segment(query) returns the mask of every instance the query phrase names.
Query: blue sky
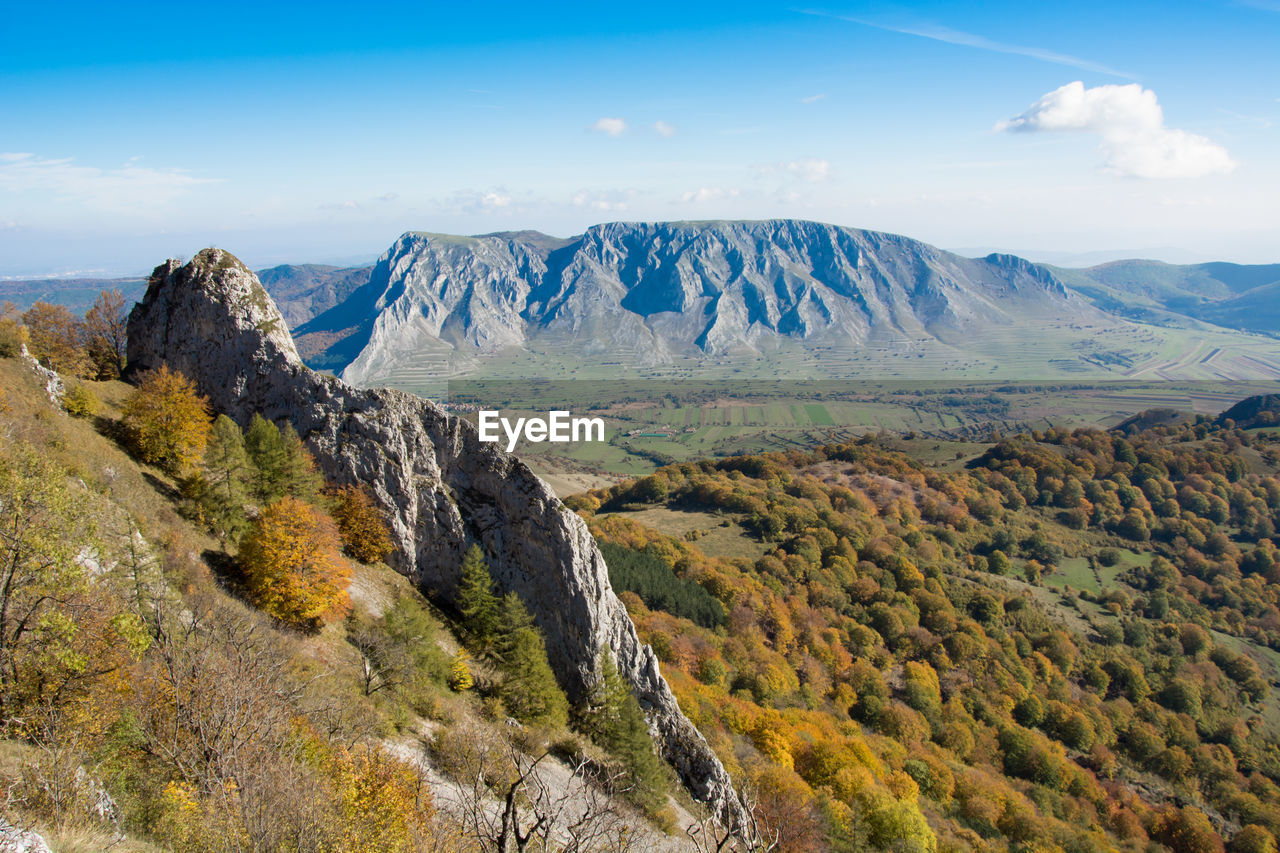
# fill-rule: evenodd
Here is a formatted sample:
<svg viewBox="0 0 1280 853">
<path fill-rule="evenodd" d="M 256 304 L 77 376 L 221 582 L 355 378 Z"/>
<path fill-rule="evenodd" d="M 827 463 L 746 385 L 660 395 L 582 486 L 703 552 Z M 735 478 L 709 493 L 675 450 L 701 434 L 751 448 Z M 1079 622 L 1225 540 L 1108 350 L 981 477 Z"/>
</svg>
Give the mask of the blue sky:
<svg viewBox="0 0 1280 853">
<path fill-rule="evenodd" d="M 0 35 L 0 276 L 82 272 L 134 273 L 212 243 L 255 263 L 359 260 L 377 255 L 406 229 L 469 233 L 531 228 L 565 236 L 606 220 L 801 217 L 907 234 L 947 248 L 1007 250 L 1051 260 L 1087 252 L 1134 253 L 1176 260 L 1280 261 L 1280 50 L 1280 0 L 1243 2 L 774 5 L 723 3 L 421 5 L 384 3 L 6 4 Z"/>
</svg>

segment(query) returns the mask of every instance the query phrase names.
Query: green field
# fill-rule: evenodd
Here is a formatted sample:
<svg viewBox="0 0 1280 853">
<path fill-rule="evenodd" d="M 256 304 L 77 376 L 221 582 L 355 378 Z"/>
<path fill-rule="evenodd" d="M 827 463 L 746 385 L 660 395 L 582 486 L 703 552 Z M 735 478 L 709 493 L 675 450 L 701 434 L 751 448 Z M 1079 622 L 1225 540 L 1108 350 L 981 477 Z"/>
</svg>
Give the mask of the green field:
<svg viewBox="0 0 1280 853">
<path fill-rule="evenodd" d="M 508 418 L 542 415 L 553 409 L 569 410 L 576 417 L 601 417 L 606 425 L 606 442 L 566 444 L 520 442 L 516 452 L 530 460 L 543 475 L 572 474 L 608 479 L 645 474 L 664 464 L 740 454 L 805 448 L 848 440 L 865 433 L 886 433 L 904 438 L 904 448 L 937 467 L 954 467 L 983 451 L 994 435 L 1063 425 L 1109 427 L 1145 409 L 1166 408 L 1214 416 L 1247 395 L 1276 391 L 1276 382 L 1172 382 L 1142 381 L 1010 383 L 1006 382 L 816 381 L 628 381 L 582 380 L 565 382 L 486 380 L 451 383 L 446 406 L 473 421 L 475 408 L 498 409 Z"/>
</svg>

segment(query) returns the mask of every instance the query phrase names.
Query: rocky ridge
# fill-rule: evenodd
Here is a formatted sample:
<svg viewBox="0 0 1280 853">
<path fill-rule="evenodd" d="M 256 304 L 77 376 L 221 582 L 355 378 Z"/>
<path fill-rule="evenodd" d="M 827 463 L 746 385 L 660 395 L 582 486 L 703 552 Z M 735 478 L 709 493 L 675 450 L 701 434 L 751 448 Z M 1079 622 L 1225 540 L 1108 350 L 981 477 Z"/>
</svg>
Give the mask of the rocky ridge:
<svg viewBox="0 0 1280 853">
<path fill-rule="evenodd" d="M 699 732 L 680 711 L 651 648 L 640 642 L 633 625 L 609 583 L 606 564 L 586 527 L 522 461 L 478 440 L 474 426 L 445 414 L 430 402 L 393 390 L 361 390 L 304 366 L 280 313 L 253 273 L 226 251 L 206 248 L 184 266 L 172 260 L 155 268 L 144 299 L 131 312 L 128 328 L 128 362 L 132 371 L 145 371 L 165 364 L 191 378 L 216 408 L 245 426 L 255 412 L 277 422 L 290 421 L 305 441 L 327 478 L 339 484 L 366 484 L 388 514 L 396 548 L 388 561 L 421 589 L 451 598 L 456 588 L 462 552 L 474 541 L 484 547 L 498 585 L 521 596 L 546 636 L 549 659 L 570 699 L 581 699 L 597 680 L 599 652 L 608 648 L 645 709 L 660 749 L 696 798 L 708 803 L 723 822 L 746 827 L 745 814 L 726 771 Z"/>
<path fill-rule="evenodd" d="M 325 366 L 344 367 L 343 378 L 356 384 L 373 384 L 390 365 L 425 350 L 447 350 L 466 356 L 532 346 L 561 346 L 586 358 L 610 353 L 635 366 L 759 351 L 780 341 L 857 347 L 879 340 L 921 339 L 957 346 L 982 329 L 1032 324 L 1037 319 L 1102 321 L 1106 316 L 1071 292 L 1047 269 L 1006 254 L 971 260 L 902 236 L 798 220 L 601 224 L 568 241 L 556 241 L 526 232 L 467 237 L 409 232 L 399 238 L 372 270 L 367 288 L 298 329 L 300 335 L 344 334 L 343 353 Z"/>
</svg>

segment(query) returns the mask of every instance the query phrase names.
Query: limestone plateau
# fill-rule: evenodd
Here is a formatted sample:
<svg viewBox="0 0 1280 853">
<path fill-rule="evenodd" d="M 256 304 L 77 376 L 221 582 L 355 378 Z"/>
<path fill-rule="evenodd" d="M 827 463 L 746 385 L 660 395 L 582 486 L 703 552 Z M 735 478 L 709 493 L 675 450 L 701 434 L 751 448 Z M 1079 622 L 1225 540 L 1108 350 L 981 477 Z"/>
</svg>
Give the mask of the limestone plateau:
<svg viewBox="0 0 1280 853">
<path fill-rule="evenodd" d="M 902 236 L 797 220 L 601 224 L 572 239 L 559 239 L 529 231 L 466 237 L 411 232 L 402 235 L 374 266 L 368 284 L 296 330 L 311 363 L 342 371 L 343 378 L 358 385 L 373 384 L 391 365 L 421 351 L 446 349 L 467 357 L 509 349 L 555 347 L 586 358 L 615 354 L 635 366 L 652 366 L 685 359 L 744 355 L 781 344 L 860 346 L 880 341 L 929 340 L 960 348 L 975 334 L 995 326 L 1035 328 L 1041 321 L 1107 323 L 1116 321 L 1070 290 L 1048 270 L 1007 254 L 968 259 Z"/>
<path fill-rule="evenodd" d="M 474 426 L 442 412 L 431 402 L 392 390 L 361 390 L 305 367 L 277 307 L 254 274 L 226 251 L 206 248 L 184 266 L 171 259 L 154 270 L 143 301 L 134 307 L 128 323 L 128 362 L 135 373 L 167 365 L 191 378 L 216 409 L 245 426 L 254 413 L 295 426 L 327 478 L 337 484 L 366 484 L 389 516 L 396 548 L 387 561 L 424 591 L 451 598 L 459 581 L 462 553 L 473 541 L 483 546 L 498 585 L 521 596 L 546 636 L 549 659 L 570 699 L 581 699 L 597 680 L 600 651 L 608 649 L 636 692 L 662 752 L 688 788 L 728 825 L 746 826 L 745 815 L 729 776 L 702 736 L 679 709 L 650 647 L 640 642 L 630 618 L 610 586 L 606 563 L 582 520 L 518 459 L 478 440 Z"/>
</svg>

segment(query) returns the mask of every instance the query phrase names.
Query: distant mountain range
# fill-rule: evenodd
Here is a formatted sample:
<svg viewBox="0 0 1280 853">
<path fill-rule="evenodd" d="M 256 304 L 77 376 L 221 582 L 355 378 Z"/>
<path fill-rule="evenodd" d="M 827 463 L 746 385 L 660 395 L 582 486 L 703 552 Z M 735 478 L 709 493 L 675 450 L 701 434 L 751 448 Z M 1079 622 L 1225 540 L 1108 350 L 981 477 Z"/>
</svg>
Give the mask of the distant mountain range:
<svg viewBox="0 0 1280 853">
<path fill-rule="evenodd" d="M 368 281 L 371 266 L 346 268 L 313 264 L 286 264 L 256 271 L 257 275 L 276 301 L 287 322 L 294 327 L 344 300 L 357 288 Z M 0 303 L 8 301 L 23 311 L 36 301 L 64 304 L 77 313 L 82 313 L 90 307 L 102 290 L 118 288 L 129 301 L 141 301 L 147 286 L 146 276 L 117 278 L 40 279 L 0 281 Z"/>
<path fill-rule="evenodd" d="M 1189 318 L 1232 329 L 1272 333 L 1280 332 L 1280 264 L 1262 265 L 1242 265 L 1218 262 L 1189 265 L 1176 265 L 1144 260 L 1124 260 L 1080 270 L 1049 268 L 1065 283 L 1088 298 L 1099 307 L 1123 316 L 1144 321 L 1179 321 Z"/>
<path fill-rule="evenodd" d="M 259 271 L 259 277 L 280 306 L 308 363 L 363 385 L 389 384 L 412 388 L 444 376 L 729 376 L 1041 378 L 1045 377 L 1280 378 L 1280 343 L 1265 335 L 1280 333 L 1280 265 L 1168 264 L 1152 261 L 1118 261 L 1080 270 L 1036 264 L 1006 254 L 969 259 L 899 235 L 793 220 L 601 224 L 567 240 L 525 230 L 469 237 L 411 232 L 402 235 L 371 269 L 289 264 Z M 102 286 L 119 286 L 129 297 L 140 297 L 145 281 L 0 282 L 0 299 L 62 301 L 81 311 Z"/>
</svg>

